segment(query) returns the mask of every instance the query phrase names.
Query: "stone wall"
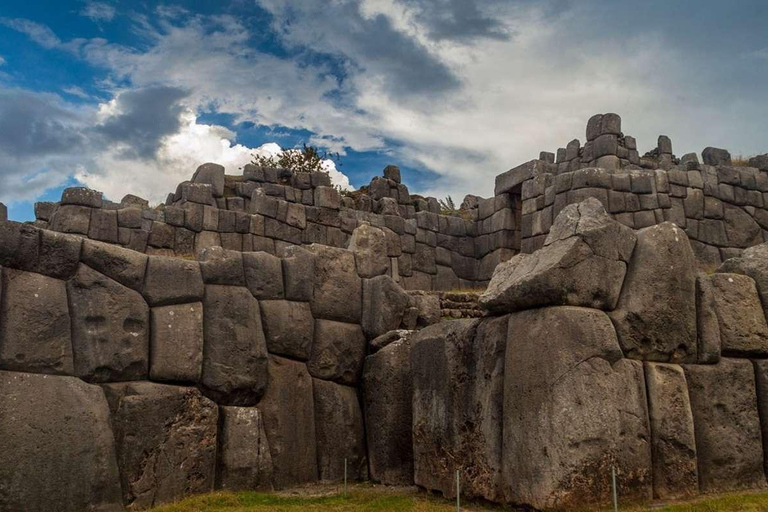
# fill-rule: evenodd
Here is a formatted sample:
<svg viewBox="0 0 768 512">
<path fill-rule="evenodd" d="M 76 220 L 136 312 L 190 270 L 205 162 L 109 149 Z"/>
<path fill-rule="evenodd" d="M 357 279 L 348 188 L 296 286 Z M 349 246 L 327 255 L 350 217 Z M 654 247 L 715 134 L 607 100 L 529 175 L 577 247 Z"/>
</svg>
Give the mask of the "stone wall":
<svg viewBox="0 0 768 512">
<path fill-rule="evenodd" d="M 440 319 L 438 302 L 412 298 L 382 269 L 373 272 L 361 253 L 316 244 L 282 247 L 279 257 L 265 252 L 239 252 L 216 247 L 202 250 L 195 259 L 145 254 L 115 245 L 13 222 L 0 222 L 0 510 L 137 510 L 212 489 L 267 489 L 343 477 L 345 457 L 353 480 L 369 478 L 363 414 L 358 394 L 368 342 L 394 329 L 414 329 Z"/>
<path fill-rule="evenodd" d="M 161 208 L 150 208 L 145 200 L 128 195 L 118 204 L 104 200 L 99 192 L 80 188 L 65 189 L 60 203 L 36 203 L 37 226 L 60 232 L 77 234 L 152 255 L 192 256 L 202 249 L 217 246 L 242 252 L 262 251 L 276 254 L 288 246 L 318 244 L 347 249 L 354 228 L 367 223 L 384 231 L 387 239 L 386 250 L 390 275 L 407 289 L 446 290 L 485 287 L 496 264 L 519 251 L 520 202 L 508 194 L 478 201 L 453 215 L 441 215 L 437 199 L 411 195 L 400 179 L 399 169 L 391 165 L 360 192 L 344 196 L 331 186 L 326 173 L 293 173 L 247 165 L 242 176 L 225 176 L 223 166 L 205 164 L 196 171 L 192 181 L 182 183 Z"/>
<path fill-rule="evenodd" d="M 462 494 L 497 502 L 532 506 L 538 509 L 607 506 L 611 503 L 611 470 L 615 467 L 620 503 L 686 498 L 702 493 L 766 488 L 764 445 L 768 440 L 768 376 L 768 326 L 762 300 L 768 289 L 768 243 L 746 249 L 741 257 L 729 259 L 714 274 L 696 273 L 695 259 L 684 231 L 668 221 L 635 231 L 612 219 L 595 198 L 564 208 L 552 226 L 542 248 L 500 264 L 479 303 L 493 315 L 483 319 L 440 322 L 409 337 L 410 368 L 401 370 L 411 378 L 414 483 L 454 497 L 456 469 L 460 471 Z M 388 348 L 368 358 L 383 358 Z"/>
<path fill-rule="evenodd" d="M 522 201 L 521 251 L 530 253 L 542 246 L 553 221 L 564 207 L 591 197 L 598 199 L 616 221 L 634 229 L 640 229 L 666 221 L 673 222 L 686 231 L 699 262 L 704 266 L 715 267 L 725 260 L 739 255 L 746 248 L 768 240 L 768 161 L 764 156 L 752 158 L 749 166 L 733 166 L 728 151 L 708 148 L 703 151 L 704 163 L 700 163 L 697 155 L 689 154 L 679 159 L 672 154 L 672 144 L 668 137 L 660 135 L 657 148 L 641 159 L 638 155 L 634 138 L 621 135 L 621 119 L 613 114 L 592 117 L 587 129 L 588 145 L 579 149 L 578 141 L 573 141 L 568 148 L 559 150 L 557 161 L 549 153 L 497 177 L 497 193 L 519 194 Z M 610 132 L 593 139 L 593 127 L 602 120 L 610 119 Z M 604 138 L 610 139 L 610 144 L 602 144 Z M 622 158 L 627 153 L 630 159 Z"/>
</svg>

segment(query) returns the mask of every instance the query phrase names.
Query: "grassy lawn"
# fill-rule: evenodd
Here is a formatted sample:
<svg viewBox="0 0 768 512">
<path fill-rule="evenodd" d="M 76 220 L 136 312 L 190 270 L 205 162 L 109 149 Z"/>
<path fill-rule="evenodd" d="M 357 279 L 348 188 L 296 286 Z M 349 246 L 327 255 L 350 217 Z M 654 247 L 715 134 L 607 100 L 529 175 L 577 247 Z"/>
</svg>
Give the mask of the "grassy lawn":
<svg viewBox="0 0 768 512">
<path fill-rule="evenodd" d="M 395 488 L 365 484 L 350 485 L 347 498 L 341 495 L 339 486 L 325 485 L 316 485 L 275 493 L 243 492 L 238 493 L 220 492 L 192 497 L 180 502 L 155 508 L 151 512 L 290 512 L 306 511 L 359 512 L 391 511 L 396 512 L 451 512 L 456 510 L 455 502 L 431 495 L 413 488 Z M 696 500 L 691 502 L 650 507 L 629 507 L 620 509 L 627 512 L 639 512 L 649 510 L 668 512 L 768 512 L 768 492 L 726 495 Z M 476 503 L 462 503 L 462 511 L 471 512 L 512 510 L 499 507 Z M 599 512 L 607 512 L 613 508 L 607 508 Z"/>
</svg>

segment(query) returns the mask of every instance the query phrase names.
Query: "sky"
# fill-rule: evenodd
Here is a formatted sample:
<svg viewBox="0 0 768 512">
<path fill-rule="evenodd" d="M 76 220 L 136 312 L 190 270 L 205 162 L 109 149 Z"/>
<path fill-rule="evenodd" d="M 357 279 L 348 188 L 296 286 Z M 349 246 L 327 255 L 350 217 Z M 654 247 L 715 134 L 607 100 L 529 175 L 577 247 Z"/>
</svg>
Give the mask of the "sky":
<svg viewBox="0 0 768 512">
<path fill-rule="evenodd" d="M 7 204 L 12 220 L 31 220 L 35 201 L 57 200 L 67 186 L 89 186 L 116 202 L 129 192 L 159 203 L 204 162 L 218 162 L 234 175 L 257 154 L 310 144 L 341 155 L 340 165 L 332 169 L 333 182 L 354 188 L 365 185 L 388 164 L 398 165 L 411 192 L 461 200 L 466 193 L 490 197 L 496 175 L 578 138 L 583 141 L 587 119 L 595 113 L 616 112 L 623 117 L 623 132 L 636 136 L 641 154 L 654 148 L 659 134 L 670 135 L 677 156 L 717 145 L 743 157 L 768 152 L 768 7 L 766 0 L 645 0 L 641 3 L 600 0 L 238 0 L 152 2 L 147 0 L 30 0 L 0 4 L 0 202 Z"/>
</svg>

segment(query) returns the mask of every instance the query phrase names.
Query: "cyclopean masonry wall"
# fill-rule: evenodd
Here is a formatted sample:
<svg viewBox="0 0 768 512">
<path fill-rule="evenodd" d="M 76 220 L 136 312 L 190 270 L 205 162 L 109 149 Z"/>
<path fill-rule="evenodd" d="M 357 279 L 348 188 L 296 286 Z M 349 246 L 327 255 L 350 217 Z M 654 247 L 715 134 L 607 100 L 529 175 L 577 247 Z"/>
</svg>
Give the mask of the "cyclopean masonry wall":
<svg viewBox="0 0 768 512">
<path fill-rule="evenodd" d="M 352 478 L 424 488 L 455 496 L 455 470 L 459 470 L 463 495 L 542 509 L 609 504 L 611 468 L 615 466 L 621 502 L 688 497 L 699 493 L 765 487 L 768 447 L 768 244 L 751 245 L 730 207 L 755 216 L 738 205 L 722 206 L 727 245 L 717 246 L 718 258 L 739 254 L 701 273 L 688 226 L 663 221 L 666 207 L 650 226 L 631 230 L 621 212 L 607 212 L 600 198 L 618 189 L 574 186 L 584 179 L 630 180 L 623 200 L 649 205 L 646 196 L 663 197 L 656 187 L 660 169 L 633 170 L 617 153 L 617 168 L 589 173 L 579 168 L 553 174 L 554 158 L 546 158 L 500 176 L 494 199 L 467 198 L 465 235 L 449 235 L 451 222 L 427 210 L 389 214 L 367 212 L 361 204 L 393 205 L 383 191 L 401 190 L 393 168 L 343 207 L 304 205 L 305 229 L 333 234 L 333 244 L 268 237 L 266 225 L 288 226 L 290 200 L 273 200 L 276 182 L 237 180 L 205 165 L 165 208 L 151 209 L 131 195 L 117 207 L 86 188 L 66 190 L 61 204 L 39 204 L 36 225 L 0 221 L 0 511 L 137 510 L 213 489 L 269 489 L 343 477 L 345 458 Z M 504 252 L 479 302 L 472 293 L 436 293 L 428 288 L 445 286 L 439 270 L 406 276 L 399 271 L 404 253 L 393 257 L 393 232 L 405 248 L 393 217 L 417 228 L 413 238 L 438 260 L 442 243 L 472 244 L 474 273 Z M 566 203 L 541 235 L 523 237 L 525 251 L 502 247 L 479 257 L 478 247 L 508 230 L 498 219 L 539 200 L 529 189 L 571 174 Z M 229 201 L 237 184 L 255 186 L 246 209 L 275 208 L 277 218 L 190 201 L 194 193 Z M 310 221 L 312 208 L 325 218 L 356 218 L 343 243 L 327 223 Z M 643 164 L 666 166 L 671 181 L 677 161 L 663 143 Z M 739 183 L 763 180 L 763 172 L 739 168 Z M 320 184 L 310 188 L 313 201 L 332 192 Z M 194 230 L 200 211 L 214 229 Z M 575 167 L 573 146 L 559 160 Z M 117 243 L 95 240 L 117 230 Z M 608 132 L 625 148 L 632 139 Z M 250 232 L 263 221 L 264 235 Z M 707 150 L 707 159 L 724 154 Z"/>
<path fill-rule="evenodd" d="M 118 204 L 105 201 L 99 192 L 81 188 L 65 189 L 60 203 L 36 203 L 37 226 L 60 232 L 78 234 L 152 255 L 191 256 L 204 248 L 218 246 L 237 251 L 264 251 L 276 255 L 286 246 L 318 244 L 347 249 L 355 228 L 365 224 L 382 231 L 386 237 L 385 247 L 375 249 L 387 266 L 389 275 L 407 289 L 430 290 L 484 288 L 496 265 L 519 251 L 520 202 L 508 194 L 488 199 L 479 198 L 468 208 L 451 215 L 441 215 L 437 199 L 410 195 L 406 186 L 401 183 L 399 169 L 391 165 L 384 170 L 385 177 L 374 178 L 368 187 L 352 195 L 342 195 L 331 186 L 328 175 L 322 172 L 298 174 L 246 165 L 243 176 L 225 176 L 223 166 L 204 164 L 196 172 L 191 181 L 180 184 L 175 194 L 170 194 L 165 205 L 151 209 L 143 199 L 128 195 Z"/>
<path fill-rule="evenodd" d="M 768 159 L 765 155 L 751 159 L 748 166 L 733 166 L 728 151 L 707 147 L 702 153 L 704 162 L 700 163 L 697 154 L 688 154 L 679 159 L 672 154 L 672 143 L 667 136 L 659 136 L 657 148 L 640 159 L 634 138 L 621 134 L 621 120 L 615 113 L 591 117 L 587 127 L 587 144 L 581 149 L 578 140 L 571 141 L 567 148 L 558 150 L 557 159 L 550 153 L 542 153 L 540 159 L 529 162 L 496 177 L 496 194 L 509 193 L 522 199 L 521 252 L 531 252 L 542 246 L 553 221 L 564 207 L 591 197 L 598 199 L 616 221 L 634 229 L 640 229 L 666 221 L 673 222 L 686 231 L 695 254 L 701 265 L 714 268 L 725 260 L 739 255 L 744 249 L 768 240 Z"/>
</svg>

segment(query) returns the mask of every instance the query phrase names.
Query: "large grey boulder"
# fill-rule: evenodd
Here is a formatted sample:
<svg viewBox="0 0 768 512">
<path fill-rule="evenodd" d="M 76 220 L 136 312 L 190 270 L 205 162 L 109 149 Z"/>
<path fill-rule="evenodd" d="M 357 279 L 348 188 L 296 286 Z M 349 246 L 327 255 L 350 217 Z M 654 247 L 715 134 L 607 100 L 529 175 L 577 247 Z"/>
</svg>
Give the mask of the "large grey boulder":
<svg viewBox="0 0 768 512">
<path fill-rule="evenodd" d="M 249 491 L 272 488 L 273 467 L 269 444 L 264 427 L 264 418 L 262 413 L 257 407 L 236 407 L 222 406 L 219 411 L 220 415 L 220 427 L 218 439 L 216 482 L 216 488 L 234 491 L 243 490 Z"/>
<path fill-rule="evenodd" d="M 763 356 L 768 355 L 768 326 L 757 291 L 754 280 L 747 276 L 729 273 L 720 273 L 710 276 L 714 292 L 715 311 L 719 322 L 719 330 L 721 337 L 722 354 L 738 357 Z"/>
<path fill-rule="evenodd" d="M 205 284 L 214 284 L 238 286 L 245 286 L 245 279 L 243 257 L 242 251 L 227 250 L 221 247 L 204 248 L 198 253 L 197 257 Z"/>
<path fill-rule="evenodd" d="M 67 282 L 72 328 L 72 341 L 75 375 L 92 382 L 139 380 L 147 378 L 149 362 L 149 308 L 141 295 L 81 263 L 76 275 Z"/>
<path fill-rule="evenodd" d="M 742 274 L 751 277 L 755 282 L 763 307 L 764 312 L 768 317 L 768 242 L 745 249 L 740 257 L 728 259 L 722 263 L 717 272 Z"/>
<path fill-rule="evenodd" d="M 713 147 L 707 147 L 702 152 L 702 159 L 704 164 L 710 166 L 727 165 L 731 165 L 732 161 L 730 153 L 727 150 Z"/>
<path fill-rule="evenodd" d="M 81 261 L 90 267 L 123 285 L 134 290 L 141 292 L 147 266 L 148 257 L 141 253 L 110 244 L 86 239 L 83 243 Z"/>
<path fill-rule="evenodd" d="M 251 252 L 247 253 L 243 253 L 243 262 L 245 275 L 246 285 L 254 297 L 258 299 L 282 299 L 285 295 L 283 281 L 283 277 L 281 260 L 275 256 L 265 252 Z"/>
<path fill-rule="evenodd" d="M 304 363 L 294 361 L 270 355 L 269 371 L 270 375 L 270 384 L 259 405 L 264 417 L 264 427 L 268 439 L 273 466 L 273 482 L 275 487 L 282 488 L 298 484 L 316 481 L 318 477 L 313 383 Z"/>
<path fill-rule="evenodd" d="M 0 203 L 0 222 L 7 221 L 8 219 L 8 214 L 6 205 L 2 203 Z"/>
<path fill-rule="evenodd" d="M 85 206 L 93 208 L 101 208 L 103 204 L 103 200 L 101 192 L 84 187 L 71 187 L 66 189 L 62 192 L 61 205 L 74 205 Z"/>
<path fill-rule="evenodd" d="M 454 497 L 457 493 L 455 471 L 461 470 L 461 491 L 463 495 L 497 502 L 502 501 L 502 444 L 504 373 L 504 357 L 507 339 L 508 316 L 482 320 L 461 320 L 441 322 L 416 333 L 412 338 L 411 369 L 413 376 L 413 422 L 414 480 L 417 485 L 442 492 L 446 497 Z"/>
<path fill-rule="evenodd" d="M 243 287 L 216 285 L 206 285 L 203 303 L 204 317 L 204 349 L 203 370 L 201 382 L 204 392 L 218 403 L 224 405 L 250 406 L 256 404 L 266 390 L 269 378 L 268 371 L 268 356 L 265 338 L 263 332 L 258 301 Z"/>
<path fill-rule="evenodd" d="M 755 371 L 750 360 L 723 358 L 715 365 L 684 365 L 694 420 L 700 488 L 701 492 L 722 492 L 740 489 L 765 487 L 766 483 L 763 467 L 763 450 L 755 384 Z"/>
<path fill-rule="evenodd" d="M 204 397 L 196 388 L 172 386 L 147 382 L 130 382 L 103 385 L 110 408 L 125 506 L 130 510 L 140 510 L 162 503 L 176 500 L 191 494 L 209 492 L 213 489 L 216 459 L 218 409 L 212 401 Z"/>
<path fill-rule="evenodd" d="M 28 224 L 22 224 L 15 222 L 0 222 L 0 265 L 22 270 L 34 271 L 37 269 L 40 249 L 40 230 Z"/>
<path fill-rule="evenodd" d="M 309 358 L 314 332 L 315 321 L 312 316 L 309 303 L 281 300 L 265 300 L 260 302 L 260 308 L 268 352 L 305 361 Z"/>
<path fill-rule="evenodd" d="M 40 230 L 40 245 L 39 258 L 36 266 L 32 271 L 51 277 L 59 279 L 67 279 L 73 276 L 76 272 L 80 262 L 83 241 L 82 237 L 46 230 Z"/>
<path fill-rule="evenodd" d="M 152 380 L 164 381 L 199 382 L 202 373 L 203 351 L 204 342 L 203 329 L 203 307 L 201 302 L 151 308 L 150 376 Z"/>
<path fill-rule="evenodd" d="M 369 461 L 370 478 L 374 481 L 387 485 L 413 485 L 412 401 L 412 381 L 410 368 L 411 338 L 405 338 L 388 345 L 372 355 L 366 357 L 362 381 L 364 411 Z"/>
<path fill-rule="evenodd" d="M 148 303 L 152 306 L 159 306 L 199 301 L 203 298 L 204 286 L 199 264 L 195 261 L 186 260 L 179 258 L 156 256 L 149 256 L 146 273 L 142 292 Z"/>
<path fill-rule="evenodd" d="M 358 274 L 363 278 L 370 278 L 381 275 L 386 274 L 389 269 L 389 259 L 387 253 L 387 241 L 383 230 L 368 224 L 363 224 L 354 229 L 347 249 L 354 254 Z"/>
<path fill-rule="evenodd" d="M 84 382 L 78 378 L 0 371 L 0 510 L 7 512 L 79 512 L 83 511 L 118 512 L 122 510 L 120 480 L 116 460 L 114 438 L 110 427 L 109 408 L 101 388 Z"/>
<path fill-rule="evenodd" d="M 574 305 L 609 310 L 616 306 L 627 269 L 627 263 L 632 255 L 637 236 L 631 229 L 611 219 L 599 201 L 592 197 L 581 203 L 569 205 L 559 214 L 548 235 L 543 248 L 531 254 L 519 254 L 497 266 L 487 290 L 481 295 L 479 302 L 485 308 L 496 313 L 503 313 L 550 305 Z"/>
<path fill-rule="evenodd" d="M 652 438 L 654 499 L 680 499 L 698 494 L 698 476 L 693 418 L 684 371 L 679 365 L 645 362 L 645 371 Z"/>
<path fill-rule="evenodd" d="M 315 255 L 300 247 L 296 246 L 288 246 L 283 251 L 281 255 L 282 259 L 282 267 L 285 283 L 285 296 L 288 300 L 303 301 L 310 301 L 313 297 L 315 274 Z"/>
<path fill-rule="evenodd" d="M 315 321 L 314 339 L 307 367 L 310 374 L 314 377 L 329 380 L 348 385 L 354 385 L 358 382 L 362 372 L 364 358 L 366 354 L 366 339 L 359 325 L 320 319 Z"/>
<path fill-rule="evenodd" d="M 616 329 L 619 341 L 626 356 L 631 358 L 665 362 L 695 362 L 697 358 L 696 293 L 696 262 L 685 232 L 669 221 L 639 231 L 636 246 L 616 309 L 610 315 Z"/>
<path fill-rule="evenodd" d="M 73 375 L 74 369 L 71 335 L 71 327 L 65 282 L 38 274 L 1 267 L 0 299 L 0 369 L 41 373 Z"/>
<path fill-rule="evenodd" d="M 503 486 L 506 500 L 539 508 L 562 508 L 608 503 L 611 492 L 611 466 L 616 467 L 618 487 L 624 500 L 649 500 L 652 494 L 650 433 L 642 362 L 624 359 L 611 322 L 605 313 L 591 309 L 568 307 L 551 307 L 512 314 L 509 321 L 512 344 L 506 355 L 504 394 L 503 461 L 515 461 L 503 466 Z"/>
<path fill-rule="evenodd" d="M 753 360 L 755 372 L 758 410 L 762 435 L 762 443 L 764 455 L 764 470 L 768 471 L 768 360 Z"/>
<path fill-rule="evenodd" d="M 322 480 L 339 481 L 345 477 L 345 459 L 348 479 L 353 480 L 368 480 L 368 462 L 366 453 L 364 421 L 356 389 L 354 388 L 318 379 L 313 379 L 315 422 L 319 478 Z"/>
<path fill-rule="evenodd" d="M 91 215 L 91 208 L 85 206 L 69 205 L 60 205 L 55 211 L 51 219 L 50 224 L 51 229 L 55 231 L 67 233 L 75 233 L 84 235 L 88 235 L 90 227 Z"/>
<path fill-rule="evenodd" d="M 193 183 L 207 184 L 211 185 L 214 197 L 221 197 L 224 195 L 225 179 L 225 168 L 219 164 L 211 163 L 204 163 L 198 167 L 193 175 L 192 180 Z"/>
<path fill-rule="evenodd" d="M 361 322 L 362 282 L 356 271 L 355 258 L 352 252 L 346 250 L 315 244 L 307 247 L 316 256 L 315 263 L 315 277 L 313 297 L 311 301 L 312 311 L 315 318 L 319 318 L 344 322 L 357 323 Z"/>
<path fill-rule="evenodd" d="M 379 276 L 372 279 L 366 279 L 363 283 L 363 305 L 362 328 L 368 339 L 373 339 L 387 332 L 401 327 L 406 309 L 410 307 L 412 302 L 410 297 L 390 276 Z"/>
</svg>

